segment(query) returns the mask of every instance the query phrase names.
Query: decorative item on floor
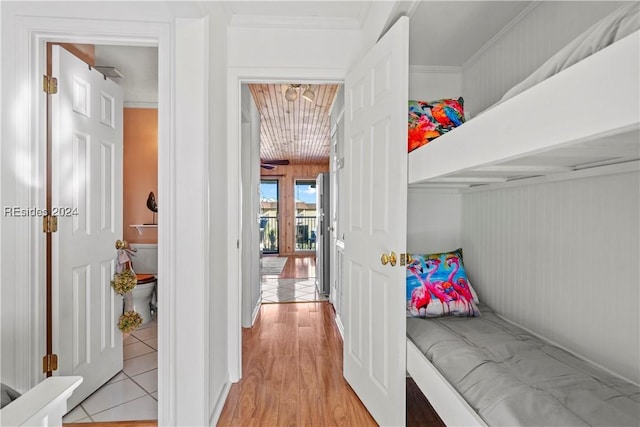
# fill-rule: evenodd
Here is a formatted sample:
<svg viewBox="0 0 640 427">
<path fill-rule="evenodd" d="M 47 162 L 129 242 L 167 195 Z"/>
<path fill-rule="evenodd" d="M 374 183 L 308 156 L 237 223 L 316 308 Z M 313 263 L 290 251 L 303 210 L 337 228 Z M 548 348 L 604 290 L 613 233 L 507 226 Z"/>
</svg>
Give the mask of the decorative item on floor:
<svg viewBox="0 0 640 427">
<path fill-rule="evenodd" d="M 116 269 L 111 285 L 115 292 L 123 296 L 123 313 L 118 320 L 118 327 L 125 335 L 137 330 L 142 323 L 142 317 L 132 309 L 133 305 L 132 295 L 132 291 L 137 284 L 137 279 L 132 267 L 131 257 L 135 251 L 130 248 L 126 242 L 118 240 L 116 243 L 117 252 Z"/>
<path fill-rule="evenodd" d="M 152 211 L 152 223 L 150 224 L 144 224 L 147 225 L 156 225 L 156 216 L 158 211 L 158 207 L 155 196 L 153 192 L 150 192 L 147 199 L 146 204 L 148 209 Z"/>
</svg>

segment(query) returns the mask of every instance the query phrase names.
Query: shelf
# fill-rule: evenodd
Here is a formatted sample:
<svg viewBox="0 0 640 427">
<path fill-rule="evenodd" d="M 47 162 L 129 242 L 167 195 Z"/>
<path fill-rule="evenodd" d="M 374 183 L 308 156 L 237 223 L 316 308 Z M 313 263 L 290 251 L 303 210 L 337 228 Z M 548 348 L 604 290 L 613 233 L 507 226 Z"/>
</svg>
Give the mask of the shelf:
<svg viewBox="0 0 640 427">
<path fill-rule="evenodd" d="M 134 228 L 136 228 L 139 234 L 142 235 L 142 233 L 143 229 L 148 228 L 156 228 L 159 226 L 156 224 L 135 224 L 133 225 L 129 225 L 129 227 Z"/>
</svg>

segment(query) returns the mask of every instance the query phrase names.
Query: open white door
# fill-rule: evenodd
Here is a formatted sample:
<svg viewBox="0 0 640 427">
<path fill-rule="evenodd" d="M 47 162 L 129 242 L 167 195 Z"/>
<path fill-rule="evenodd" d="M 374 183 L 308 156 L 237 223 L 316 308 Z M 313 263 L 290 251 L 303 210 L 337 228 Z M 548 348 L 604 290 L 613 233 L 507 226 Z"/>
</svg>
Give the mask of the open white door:
<svg viewBox="0 0 640 427">
<path fill-rule="evenodd" d="M 405 267 L 400 265 L 399 258 L 395 266 L 381 264 L 381 255 L 404 252 L 406 244 L 407 198 L 407 117 L 409 18 L 401 17 L 395 24 L 348 74 L 345 83 L 345 182 L 342 188 L 345 193 L 344 284 L 343 318 L 345 328 L 344 343 L 344 376 L 377 422 L 384 426 L 405 425 L 406 338 L 405 307 Z"/>
<path fill-rule="evenodd" d="M 58 216 L 58 231 L 53 234 L 52 266 L 53 306 L 53 350 L 58 356 L 59 368 L 56 375 L 81 375 L 84 380 L 68 401 L 68 408 L 74 407 L 121 370 L 123 365 L 122 335 L 116 324 L 122 312 L 122 298 L 109 286 L 115 269 L 115 240 L 122 238 L 123 94 L 119 86 L 62 48 L 53 45 L 52 65 L 53 76 L 58 79 L 58 93 L 52 96 L 51 124 L 52 128 L 52 206 L 61 209 L 51 214 Z"/>
</svg>

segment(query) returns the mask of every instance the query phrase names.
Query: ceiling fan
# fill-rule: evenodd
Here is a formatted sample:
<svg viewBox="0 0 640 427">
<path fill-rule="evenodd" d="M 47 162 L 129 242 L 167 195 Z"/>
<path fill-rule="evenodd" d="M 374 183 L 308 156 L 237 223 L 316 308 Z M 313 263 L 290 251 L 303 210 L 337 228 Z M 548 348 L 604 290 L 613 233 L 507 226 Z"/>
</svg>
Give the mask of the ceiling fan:
<svg viewBox="0 0 640 427">
<path fill-rule="evenodd" d="M 283 160 L 285 159 L 281 160 L 261 161 L 260 166 L 261 167 L 268 170 L 274 169 L 277 166 L 285 165 L 289 165 L 290 161 L 288 160 Z"/>
</svg>

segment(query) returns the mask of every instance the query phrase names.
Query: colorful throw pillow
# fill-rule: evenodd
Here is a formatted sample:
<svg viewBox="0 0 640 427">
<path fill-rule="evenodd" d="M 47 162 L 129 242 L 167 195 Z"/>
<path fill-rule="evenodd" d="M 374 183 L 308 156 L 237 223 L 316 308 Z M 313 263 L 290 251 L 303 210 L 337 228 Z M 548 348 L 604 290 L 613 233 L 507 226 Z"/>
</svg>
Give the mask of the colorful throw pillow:
<svg viewBox="0 0 640 427">
<path fill-rule="evenodd" d="M 462 124 L 465 120 L 463 106 L 463 97 L 456 99 L 442 99 L 430 102 L 413 100 L 409 100 L 408 139 L 408 151 L 410 152 Z"/>
<path fill-rule="evenodd" d="M 406 289 L 407 317 L 435 317 L 452 315 L 457 316 L 480 316 L 479 311 L 474 300 L 474 294 L 470 286 L 462 260 L 462 249 L 449 252 L 421 255 L 411 255 L 412 260 L 406 267 Z"/>
</svg>

